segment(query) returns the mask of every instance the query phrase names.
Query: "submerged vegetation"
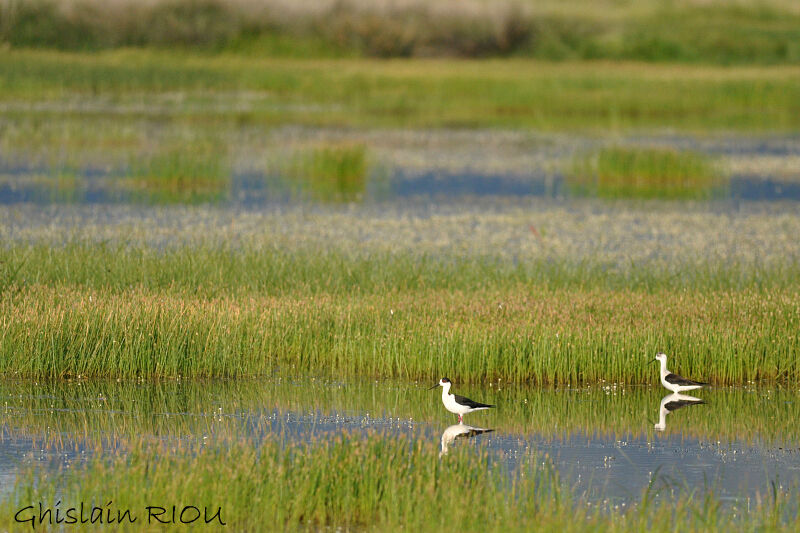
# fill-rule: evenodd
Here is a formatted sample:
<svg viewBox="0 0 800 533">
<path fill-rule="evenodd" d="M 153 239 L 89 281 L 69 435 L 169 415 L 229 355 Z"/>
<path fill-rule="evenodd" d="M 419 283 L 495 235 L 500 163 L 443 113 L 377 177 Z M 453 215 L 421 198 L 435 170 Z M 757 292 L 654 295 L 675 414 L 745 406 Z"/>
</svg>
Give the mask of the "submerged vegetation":
<svg viewBox="0 0 800 533">
<path fill-rule="evenodd" d="M 664 148 L 608 147 L 591 154 L 578 156 L 567 173 L 567 185 L 574 194 L 605 198 L 654 198 L 677 199 L 705 199 L 713 197 L 722 187 L 723 179 L 720 171 L 708 156 L 700 153 Z"/>
</svg>

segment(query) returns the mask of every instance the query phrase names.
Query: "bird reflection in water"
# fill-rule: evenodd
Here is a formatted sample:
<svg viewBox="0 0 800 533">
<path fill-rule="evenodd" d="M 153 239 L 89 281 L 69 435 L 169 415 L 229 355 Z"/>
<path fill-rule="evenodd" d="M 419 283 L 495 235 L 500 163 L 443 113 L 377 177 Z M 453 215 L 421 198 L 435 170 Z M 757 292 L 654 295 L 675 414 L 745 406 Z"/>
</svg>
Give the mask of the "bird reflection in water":
<svg viewBox="0 0 800 533">
<path fill-rule="evenodd" d="M 463 438 L 467 439 L 485 433 L 493 432 L 495 429 L 479 428 L 460 423 L 447 427 L 444 431 L 441 438 L 441 448 L 440 457 L 448 453 L 448 447 L 458 438 Z"/>
<path fill-rule="evenodd" d="M 666 430 L 666 416 L 673 411 L 684 407 L 707 403 L 700 398 L 675 392 L 666 396 L 661 400 L 659 412 L 659 421 L 654 426 L 655 430 L 662 431 Z"/>
</svg>

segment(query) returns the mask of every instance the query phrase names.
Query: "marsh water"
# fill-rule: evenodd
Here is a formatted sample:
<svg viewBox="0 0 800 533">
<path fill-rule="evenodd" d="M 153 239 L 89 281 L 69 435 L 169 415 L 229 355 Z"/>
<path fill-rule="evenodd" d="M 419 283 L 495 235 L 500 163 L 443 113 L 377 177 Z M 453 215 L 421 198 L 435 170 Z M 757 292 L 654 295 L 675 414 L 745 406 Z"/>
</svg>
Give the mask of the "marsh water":
<svg viewBox="0 0 800 533">
<path fill-rule="evenodd" d="M 443 408 L 439 390 L 428 390 L 429 383 L 386 381 L 340 382 L 308 378 L 275 377 L 235 381 L 173 381 L 153 383 L 87 381 L 48 383 L 0 381 L 0 407 L 3 413 L 0 435 L 0 484 L 3 492 L 12 491 L 17 470 L 33 463 L 61 469 L 99 453 L 112 453 L 127 440 L 144 436 L 202 446 L 221 441 L 240 440 L 256 444 L 265 438 L 277 438 L 285 442 L 324 439 L 344 432 L 431 441 L 445 454 L 455 447 L 470 447 L 476 454 L 484 451 L 513 471 L 526 456 L 553 466 L 564 481 L 584 499 L 622 505 L 637 501 L 649 486 L 660 494 L 700 493 L 711 490 L 723 499 L 759 498 L 770 492 L 773 483 L 784 488 L 800 486 L 800 432 L 796 425 L 799 391 L 770 387 L 710 388 L 695 392 L 698 401 L 664 408 L 666 391 L 660 387 L 605 384 L 573 388 L 546 388 L 495 383 L 481 386 L 455 386 L 455 392 L 497 405 L 496 409 L 466 414 L 465 425 L 493 431 L 451 440 L 457 419 Z"/>
<path fill-rule="evenodd" d="M 577 155 L 610 145 L 630 147 L 653 146 L 676 150 L 691 150 L 711 158 L 723 172 L 724 181 L 708 191 L 702 186 L 694 192 L 705 198 L 736 202 L 800 201 L 800 138 L 792 135 L 756 137 L 733 136 L 699 137 L 669 135 L 605 139 L 587 137 L 506 132 L 415 132 L 383 131 L 359 134 L 350 131 L 288 128 L 265 132 L 236 131 L 218 142 L 227 147 L 203 160 L 210 168 L 181 168 L 189 163 L 179 159 L 169 162 L 169 171 L 210 172 L 219 183 L 210 190 L 188 195 L 160 189 L 156 182 L 132 189 L 124 184 L 136 161 L 147 156 L 129 151 L 118 155 L 86 150 L 71 150 L 68 159 L 51 153 L 52 149 L 0 150 L 0 205 L 13 205 L 21 203 L 111 205 L 131 203 L 202 203 L 253 209 L 286 204 L 299 200 L 329 201 L 331 197 L 341 199 L 333 189 L 314 190 L 320 183 L 300 183 L 284 175 L 288 154 L 302 153 L 308 143 L 356 143 L 365 146 L 365 174 L 349 185 L 347 199 L 362 202 L 388 202 L 419 198 L 447 201 L 478 197 L 563 199 L 587 193 L 576 193 L 565 174 Z M 205 152 L 187 143 L 185 155 L 198 158 Z M 254 144 L 253 138 L 261 139 L 261 144 Z"/>
</svg>

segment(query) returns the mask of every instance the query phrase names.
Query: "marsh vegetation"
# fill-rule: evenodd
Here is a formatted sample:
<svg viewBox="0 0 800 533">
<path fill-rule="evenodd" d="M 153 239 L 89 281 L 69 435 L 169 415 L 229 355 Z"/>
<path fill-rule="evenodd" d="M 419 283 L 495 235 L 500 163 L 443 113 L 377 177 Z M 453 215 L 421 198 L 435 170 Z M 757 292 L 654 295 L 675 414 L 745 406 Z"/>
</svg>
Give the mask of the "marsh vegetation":
<svg viewBox="0 0 800 533">
<path fill-rule="evenodd" d="M 795 63 L 800 56 L 798 45 L 800 18 L 796 5 L 786 0 L 766 0 L 753 5 L 747 3 L 682 1 L 667 4 L 650 0 L 632 5 L 613 1 L 533 2 L 529 0 L 506 0 L 499 2 L 445 0 L 433 6 L 418 0 L 376 4 L 362 0 L 284 3 L 279 1 L 175 0 L 145 3 L 120 1 L 109 4 L 94 0 L 55 2 L 51 0 L 25 0 L 2 4 L 3 23 L 0 27 L 0 41 L 15 47 L 41 47 L 74 50 L 94 50 L 118 47 L 175 47 L 206 52 L 234 52 L 238 54 L 304 57 L 372 56 L 377 57 L 491 57 L 524 56 L 551 60 L 598 59 L 760 64 Z"/>
<path fill-rule="evenodd" d="M 289 186 L 307 198 L 324 202 L 355 202 L 363 198 L 366 188 L 369 170 L 366 147 L 362 144 L 325 144 L 308 148 L 293 155 L 288 164 L 288 169 L 282 172 L 290 181 Z"/>
<path fill-rule="evenodd" d="M 455 61 L 442 59 L 384 61 L 371 59 L 309 60 L 222 55 L 189 55 L 163 50 L 122 49 L 86 54 L 51 51 L 10 50 L 0 58 L 4 76 L 0 81 L 5 118 L 13 124 L 25 118 L 55 116 L 67 127 L 76 116 L 106 122 L 104 111 L 136 121 L 152 115 L 214 128 L 226 126 L 297 124 L 317 126 L 427 128 L 522 127 L 548 131 L 591 131 L 601 133 L 648 129 L 672 129 L 705 132 L 728 130 L 759 132 L 787 132 L 797 128 L 800 118 L 798 68 L 794 65 L 733 67 L 653 64 L 550 63 L 527 59 Z"/>
<path fill-rule="evenodd" d="M 123 455 L 94 459 L 53 476 L 34 469 L 20 479 L 14 498 L 4 504 L 3 518 L 35 501 L 101 501 L 110 486 L 132 487 L 114 500 L 114 509 L 129 510 L 142 521 L 145 507 L 153 502 L 191 502 L 214 510 L 223 509 L 221 519 L 240 530 L 281 530 L 331 526 L 403 529 L 411 525 L 425 529 L 433 524 L 467 531 L 514 530 L 547 527 L 575 530 L 602 528 L 618 531 L 672 531 L 676 525 L 720 532 L 743 525 L 742 516 L 747 515 L 747 524 L 768 530 L 792 529 L 797 523 L 784 521 L 785 514 L 793 512 L 793 492 L 780 489 L 760 500 L 720 507 L 710 493 L 701 500 L 687 496 L 664 502 L 645 493 L 640 503 L 627 510 L 614 505 L 592 504 L 574 498 L 552 470 L 532 456 L 511 477 L 501 463 L 488 460 L 487 456 L 462 447 L 441 460 L 435 443 L 412 443 L 407 440 L 345 434 L 335 439 L 285 445 L 269 437 L 257 447 L 237 442 L 224 447 L 185 445 L 179 454 L 166 447 L 140 438 L 127 445 Z"/>
<path fill-rule="evenodd" d="M 654 148 L 608 147 L 591 154 L 586 154 L 577 158 L 567 172 L 567 185 L 574 194 L 605 198 L 654 198 L 677 199 L 707 199 L 719 194 L 724 181 L 721 172 L 706 154 L 689 151 L 678 151 L 674 149 Z"/>
<path fill-rule="evenodd" d="M 565 389 L 527 388 L 496 382 L 475 392 L 504 406 L 480 420 L 499 429 L 481 440 L 457 442 L 442 456 L 438 436 L 447 415 L 419 382 L 349 382 L 275 377 L 265 379 L 208 382 L 74 381 L 36 385 L 5 381 L 0 392 L 6 400 L 5 415 L 14 423 L 3 435 L 10 442 L 35 446 L 39 458 L 14 466 L 18 482 L 2 503 L 4 521 L 26 505 L 40 501 L 65 511 L 74 502 L 95 502 L 113 486 L 136 487 L 113 499 L 112 512 L 129 509 L 140 523 L 146 519 L 145 505 L 162 505 L 173 500 L 221 511 L 222 521 L 239 529 L 263 529 L 264 522 L 279 530 L 323 526 L 401 528 L 408 524 L 408 510 L 414 508 L 421 527 L 440 520 L 443 512 L 469 529 L 477 516 L 490 512 L 481 502 L 498 500 L 490 516 L 499 528 L 504 521 L 569 524 L 578 529 L 613 526 L 634 529 L 674 513 L 685 527 L 735 527 L 755 523 L 766 528 L 792 528 L 795 507 L 792 471 L 775 472 L 792 464 L 792 451 L 779 451 L 796 437 L 789 390 L 718 389 L 704 393 L 709 404 L 671 416 L 665 433 L 654 432 L 651 421 L 662 391 L 613 383 Z M 697 474 L 681 481 L 671 477 L 694 458 L 672 452 L 676 446 L 690 450 L 706 467 L 705 499 L 698 501 L 691 487 Z M 458 511 L 465 488 L 474 493 L 481 511 Z M 726 466 L 709 474 L 707 463 Z M 746 493 L 737 492 L 745 478 L 749 483 Z M 620 475 L 628 490 L 614 484 Z"/>
<path fill-rule="evenodd" d="M 421 529 L 788 530 L 797 529 L 796 389 L 800 382 L 800 171 L 799 11 L 793 3 L 619 2 L 364 2 L 195 1 L 115 2 L 0 2 L 0 267 L 0 449 L 0 528 L 14 529 L 13 514 L 24 505 L 110 501 L 120 510 L 179 500 L 217 509 L 235 529 Z M 443 425 L 452 418 L 421 386 L 447 374 L 461 393 L 498 404 L 497 411 L 471 415 L 492 432 L 439 449 Z M 713 383 L 695 406 L 666 414 L 650 360 L 657 351 L 669 352 L 675 371 Z"/>
</svg>

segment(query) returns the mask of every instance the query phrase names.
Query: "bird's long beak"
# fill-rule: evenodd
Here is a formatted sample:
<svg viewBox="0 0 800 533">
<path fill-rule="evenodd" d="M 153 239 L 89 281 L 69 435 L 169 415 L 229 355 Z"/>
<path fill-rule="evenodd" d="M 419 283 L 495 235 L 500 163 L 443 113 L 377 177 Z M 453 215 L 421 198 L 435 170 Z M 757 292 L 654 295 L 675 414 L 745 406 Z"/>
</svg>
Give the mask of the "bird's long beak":
<svg viewBox="0 0 800 533">
<path fill-rule="evenodd" d="M 439 385 L 438 383 L 428 389 L 429 390 L 431 390 L 438 387 Z"/>
<path fill-rule="evenodd" d="M 657 363 L 659 361 L 656 359 L 652 359 L 654 360 L 651 360 L 649 364 Z"/>
</svg>

